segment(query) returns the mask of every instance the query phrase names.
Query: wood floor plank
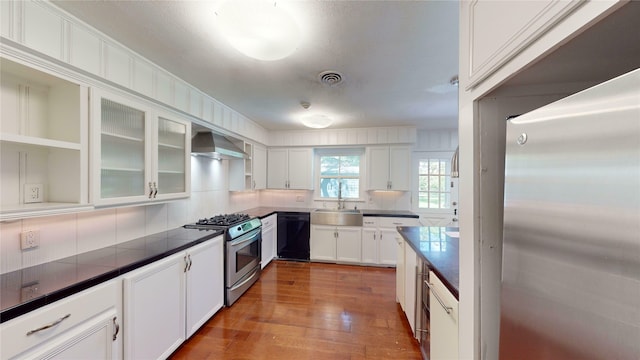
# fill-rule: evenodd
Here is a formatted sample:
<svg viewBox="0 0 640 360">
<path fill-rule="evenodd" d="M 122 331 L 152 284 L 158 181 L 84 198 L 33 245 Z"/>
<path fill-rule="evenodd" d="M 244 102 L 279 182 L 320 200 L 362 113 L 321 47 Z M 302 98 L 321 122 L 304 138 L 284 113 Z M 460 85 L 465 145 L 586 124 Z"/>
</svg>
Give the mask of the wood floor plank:
<svg viewBox="0 0 640 360">
<path fill-rule="evenodd" d="M 399 306 L 395 301 L 395 269 L 329 264 L 280 261 L 273 261 L 263 272 L 259 281 L 232 306 L 221 310 L 171 356 L 172 360 L 199 359 L 276 359 L 280 360 L 321 359 L 351 360 L 394 359 L 421 359 L 419 347 Z"/>
</svg>

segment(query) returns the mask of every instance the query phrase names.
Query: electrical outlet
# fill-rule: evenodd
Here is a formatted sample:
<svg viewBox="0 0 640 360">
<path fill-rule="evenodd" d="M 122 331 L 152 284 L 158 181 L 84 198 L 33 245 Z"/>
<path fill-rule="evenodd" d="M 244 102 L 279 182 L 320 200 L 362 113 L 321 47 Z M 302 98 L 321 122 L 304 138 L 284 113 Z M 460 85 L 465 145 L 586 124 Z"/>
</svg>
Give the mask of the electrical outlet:
<svg viewBox="0 0 640 360">
<path fill-rule="evenodd" d="M 39 203 L 43 202 L 43 184 L 24 184 L 24 203 Z"/>
<path fill-rule="evenodd" d="M 40 243 L 40 231 L 38 230 L 28 230 L 30 231 L 25 231 L 21 233 L 21 250 L 24 250 L 38 247 Z"/>
</svg>

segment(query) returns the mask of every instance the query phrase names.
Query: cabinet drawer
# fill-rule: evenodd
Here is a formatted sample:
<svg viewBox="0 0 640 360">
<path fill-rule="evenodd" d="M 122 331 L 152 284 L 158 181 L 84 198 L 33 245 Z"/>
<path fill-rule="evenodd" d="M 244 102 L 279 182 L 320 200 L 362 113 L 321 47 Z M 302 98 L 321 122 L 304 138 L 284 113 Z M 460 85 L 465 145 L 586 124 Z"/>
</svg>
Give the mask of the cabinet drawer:
<svg viewBox="0 0 640 360">
<path fill-rule="evenodd" d="M 71 296 L 4 323 L 0 327 L 0 341 L 2 345 L 0 358 L 5 359 L 11 358 L 51 339 L 81 324 L 87 320 L 111 308 L 117 308 L 119 303 L 119 280 L 113 280 Z M 36 330 L 52 324 L 52 326 L 38 331 Z"/>
<path fill-rule="evenodd" d="M 398 226 L 419 226 L 419 219 L 415 218 L 410 218 L 390 217 L 380 217 L 379 220 L 379 227 L 390 227 L 394 228 Z"/>
</svg>

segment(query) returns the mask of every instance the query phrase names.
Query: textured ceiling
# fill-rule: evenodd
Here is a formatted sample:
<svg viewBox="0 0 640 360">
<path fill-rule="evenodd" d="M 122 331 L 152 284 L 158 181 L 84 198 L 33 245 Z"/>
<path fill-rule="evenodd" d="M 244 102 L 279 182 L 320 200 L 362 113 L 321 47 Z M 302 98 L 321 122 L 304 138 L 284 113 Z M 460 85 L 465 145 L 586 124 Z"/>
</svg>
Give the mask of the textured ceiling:
<svg viewBox="0 0 640 360">
<path fill-rule="evenodd" d="M 214 12 L 219 4 L 209 1 L 75 1 L 53 1 L 60 7 L 230 107 L 270 130 L 303 128 L 298 119 L 304 111 L 320 111 L 333 117 L 335 128 L 405 125 L 436 129 L 457 127 L 457 88 L 448 82 L 458 72 L 458 1 L 285 1 L 277 3 L 295 15 L 301 30 L 302 40 L 297 50 L 289 57 L 275 61 L 260 61 L 249 58 L 236 51 L 216 32 Z M 344 82 L 333 87 L 319 83 L 317 75 L 324 70 L 334 70 L 344 75 Z M 300 107 L 301 100 L 311 103 L 309 110 Z"/>
</svg>

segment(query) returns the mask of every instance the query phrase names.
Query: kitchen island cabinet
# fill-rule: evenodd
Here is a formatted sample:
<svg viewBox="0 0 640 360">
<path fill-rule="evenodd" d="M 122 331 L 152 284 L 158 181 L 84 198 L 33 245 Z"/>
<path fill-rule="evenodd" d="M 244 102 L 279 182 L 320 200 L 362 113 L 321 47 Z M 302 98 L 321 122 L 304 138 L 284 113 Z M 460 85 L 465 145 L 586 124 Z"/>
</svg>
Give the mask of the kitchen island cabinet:
<svg viewBox="0 0 640 360">
<path fill-rule="evenodd" d="M 125 359 L 162 359 L 167 357 L 224 305 L 224 284 L 223 237 L 219 236 L 211 240 L 170 256 L 139 269 L 124 276 L 124 303 L 125 333 L 124 354 Z"/>
<path fill-rule="evenodd" d="M 92 169 L 92 201 L 97 205 L 112 205 L 138 203 L 188 197 L 190 189 L 190 164 L 191 126 L 189 122 L 171 113 L 161 111 L 132 97 L 109 93 L 94 88 L 91 92 L 92 103 L 91 130 L 92 137 L 91 154 L 94 165 Z"/>
<path fill-rule="evenodd" d="M 121 280 L 113 280 L 96 286 L 17 318 L 0 325 L 0 359 L 44 359 L 55 358 L 78 359 L 120 359 L 122 351 L 121 312 Z"/>
<path fill-rule="evenodd" d="M 429 289 L 430 294 L 429 298 L 430 320 L 430 359 L 458 359 L 458 301 L 434 272 L 430 270 L 429 275 Z"/>
</svg>

